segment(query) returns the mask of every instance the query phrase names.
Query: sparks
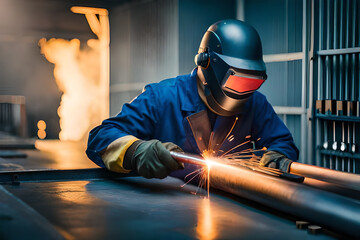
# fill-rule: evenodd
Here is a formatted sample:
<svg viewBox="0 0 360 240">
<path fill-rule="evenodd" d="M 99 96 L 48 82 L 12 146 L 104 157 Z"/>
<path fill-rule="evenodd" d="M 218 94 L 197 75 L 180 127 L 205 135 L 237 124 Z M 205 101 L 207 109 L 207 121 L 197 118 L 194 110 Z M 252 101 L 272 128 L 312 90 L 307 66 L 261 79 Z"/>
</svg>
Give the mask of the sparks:
<svg viewBox="0 0 360 240">
<path fill-rule="evenodd" d="M 229 142 L 229 143 L 235 140 L 235 136 L 232 132 L 239 118 L 236 118 L 230 129 L 223 140 L 216 138 L 218 131 L 211 131 L 210 137 L 207 149 L 204 150 L 200 153 L 204 160 L 194 160 L 190 159 L 182 160 L 188 163 L 197 165 L 201 164 L 201 168 L 189 173 L 185 178 L 186 183 L 181 186 L 183 187 L 197 177 L 199 177 L 199 183 L 195 195 L 199 189 L 206 189 L 208 198 L 210 197 L 210 174 L 211 168 L 215 165 L 225 166 L 225 165 L 237 167 L 241 167 L 260 172 L 267 173 L 271 175 L 277 175 L 281 174 L 280 170 L 270 169 L 266 167 L 260 166 L 261 152 L 264 152 L 268 148 L 255 149 L 255 141 L 252 141 L 250 134 L 246 136 L 243 142 L 227 150 L 222 150 L 224 143 Z M 249 148 L 241 151 L 233 152 L 248 143 L 252 143 L 254 148 Z M 204 141 L 201 137 L 198 141 Z M 222 141 L 220 144 L 214 141 Z M 259 137 L 256 141 L 260 141 Z"/>
</svg>

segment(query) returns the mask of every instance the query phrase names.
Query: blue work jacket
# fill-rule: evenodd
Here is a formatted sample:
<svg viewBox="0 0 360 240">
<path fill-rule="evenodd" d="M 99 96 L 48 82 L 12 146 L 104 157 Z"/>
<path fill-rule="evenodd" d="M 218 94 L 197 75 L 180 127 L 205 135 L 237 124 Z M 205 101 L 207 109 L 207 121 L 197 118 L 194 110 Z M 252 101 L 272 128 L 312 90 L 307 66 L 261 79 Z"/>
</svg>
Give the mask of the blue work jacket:
<svg viewBox="0 0 360 240">
<path fill-rule="evenodd" d="M 196 68 L 189 74 L 147 85 L 142 93 L 129 103 L 124 104 L 122 110 L 117 116 L 104 120 L 101 125 L 93 129 L 90 133 L 86 152 L 89 158 L 101 167 L 105 167 L 99 153 L 115 140 L 126 135 L 132 135 L 143 140 L 157 139 L 163 142 L 173 142 L 186 152 L 193 153 L 200 153 L 204 147 L 201 142 L 203 135 L 208 137 L 210 133 L 203 133 L 202 126 L 209 125 L 209 131 L 217 132 L 228 139 L 222 141 L 221 151 L 225 152 L 246 141 L 248 143 L 231 150 L 235 152 L 254 147 L 259 149 L 265 147 L 269 150 L 280 152 L 293 160 L 298 160 L 298 152 L 290 132 L 276 114 L 264 95 L 256 91 L 250 97 L 239 116 L 229 117 L 218 116 L 208 111 L 198 94 Z M 200 126 L 194 130 L 195 125 Z M 198 134 L 193 133 L 199 129 Z"/>
</svg>

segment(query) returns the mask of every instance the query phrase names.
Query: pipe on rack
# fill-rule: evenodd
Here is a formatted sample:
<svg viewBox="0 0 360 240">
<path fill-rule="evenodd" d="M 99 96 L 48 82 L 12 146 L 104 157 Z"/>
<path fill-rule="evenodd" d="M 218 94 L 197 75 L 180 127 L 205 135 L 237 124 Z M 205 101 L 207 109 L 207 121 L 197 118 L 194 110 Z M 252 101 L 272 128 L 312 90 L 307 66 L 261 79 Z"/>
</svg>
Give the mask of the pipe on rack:
<svg viewBox="0 0 360 240">
<path fill-rule="evenodd" d="M 355 190 L 360 191 L 360 175 L 333 170 L 321 167 L 295 162 L 293 162 L 290 167 L 290 173 L 297 174 L 305 177 L 309 177 L 315 179 L 340 185 L 343 187 Z"/>
</svg>

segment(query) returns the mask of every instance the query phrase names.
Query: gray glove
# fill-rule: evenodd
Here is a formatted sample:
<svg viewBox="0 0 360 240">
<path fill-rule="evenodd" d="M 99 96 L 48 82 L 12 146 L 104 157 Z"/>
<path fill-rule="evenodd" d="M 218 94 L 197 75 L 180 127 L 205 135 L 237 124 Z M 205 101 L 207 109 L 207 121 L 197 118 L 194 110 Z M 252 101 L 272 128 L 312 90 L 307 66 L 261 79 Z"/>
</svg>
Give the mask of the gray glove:
<svg viewBox="0 0 360 240">
<path fill-rule="evenodd" d="M 162 143 L 158 140 L 142 141 L 140 140 L 133 143 L 127 151 L 124 158 L 124 168 L 127 169 L 136 171 L 140 175 L 146 178 L 158 178 L 162 179 L 168 176 L 170 173 L 172 171 L 184 168 L 182 163 L 177 162 L 175 159 L 170 156 L 170 151 L 175 151 L 182 152 L 182 149 L 173 143 Z"/>
<path fill-rule="evenodd" d="M 264 153 L 260 161 L 260 166 L 262 166 L 279 169 L 282 171 L 287 172 L 289 172 L 290 168 L 290 166 L 293 161 L 289 159 L 284 155 L 280 153 L 273 151 L 268 151 Z"/>
</svg>

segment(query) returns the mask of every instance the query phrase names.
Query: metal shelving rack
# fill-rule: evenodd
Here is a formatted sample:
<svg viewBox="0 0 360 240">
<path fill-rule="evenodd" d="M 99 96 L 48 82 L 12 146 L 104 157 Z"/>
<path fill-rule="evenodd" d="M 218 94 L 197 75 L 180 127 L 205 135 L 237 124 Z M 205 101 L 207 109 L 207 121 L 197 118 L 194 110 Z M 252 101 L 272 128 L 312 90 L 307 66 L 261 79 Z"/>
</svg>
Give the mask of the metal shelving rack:
<svg viewBox="0 0 360 240">
<path fill-rule="evenodd" d="M 360 0 L 312 0 L 312 12 L 311 17 L 312 33 L 310 51 L 310 83 L 313 87 L 312 92 L 313 99 L 309 98 L 312 104 L 312 139 L 313 164 L 333 169 L 355 173 L 360 173 L 360 153 L 359 149 L 360 141 L 360 115 L 359 111 L 360 99 L 360 79 L 359 75 L 360 63 L 360 46 L 359 42 L 360 34 L 359 20 L 360 10 Z"/>
</svg>

